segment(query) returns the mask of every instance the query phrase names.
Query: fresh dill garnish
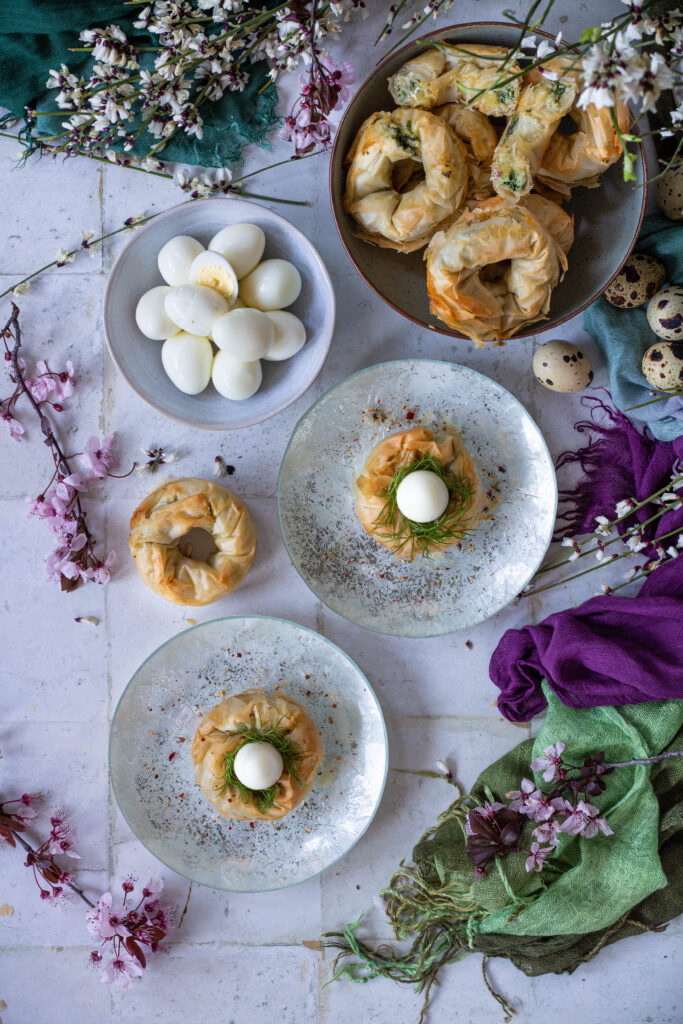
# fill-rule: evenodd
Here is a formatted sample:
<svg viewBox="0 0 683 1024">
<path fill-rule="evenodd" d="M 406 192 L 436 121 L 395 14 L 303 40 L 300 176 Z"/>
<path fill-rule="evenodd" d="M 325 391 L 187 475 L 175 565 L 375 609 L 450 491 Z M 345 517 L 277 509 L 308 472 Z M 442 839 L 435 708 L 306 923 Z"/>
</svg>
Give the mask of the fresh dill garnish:
<svg viewBox="0 0 683 1024">
<path fill-rule="evenodd" d="M 410 561 L 418 553 L 429 558 L 433 547 L 442 549 L 464 538 L 467 533 L 467 514 L 472 504 L 474 489 L 471 479 L 463 474 L 448 474 L 442 465 L 431 455 L 425 455 L 414 461 L 401 466 L 393 476 L 387 488 L 384 506 L 375 521 L 375 526 L 386 527 L 386 532 L 376 531 L 378 536 L 392 541 L 391 548 L 395 551 L 399 550 L 406 542 L 410 542 Z M 435 473 L 446 484 L 450 499 L 446 510 L 434 521 L 419 523 L 404 517 L 398 506 L 396 495 L 399 485 L 407 475 L 419 469 Z"/>
<path fill-rule="evenodd" d="M 263 790 L 252 790 L 242 784 L 235 774 L 234 763 L 238 751 L 245 745 L 252 742 L 268 742 L 279 752 L 282 758 L 284 768 L 294 783 L 301 784 L 301 780 L 297 774 L 296 767 L 304 756 L 283 730 L 278 728 L 277 724 L 262 728 L 244 725 L 240 729 L 241 741 L 235 749 L 226 754 L 224 772 L 224 783 L 220 791 L 222 794 L 228 788 L 234 788 L 244 803 L 253 803 L 259 812 L 263 813 L 273 805 L 275 799 L 277 783 Z"/>
</svg>

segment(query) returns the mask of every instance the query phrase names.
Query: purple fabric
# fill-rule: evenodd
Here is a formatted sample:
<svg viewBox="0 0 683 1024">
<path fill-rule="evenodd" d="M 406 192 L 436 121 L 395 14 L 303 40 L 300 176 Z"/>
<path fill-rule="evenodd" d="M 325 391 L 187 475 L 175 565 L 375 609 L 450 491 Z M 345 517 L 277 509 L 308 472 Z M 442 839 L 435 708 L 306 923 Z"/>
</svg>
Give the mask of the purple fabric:
<svg viewBox="0 0 683 1024">
<path fill-rule="evenodd" d="M 490 661 L 490 678 L 501 691 L 497 704 L 503 716 L 514 722 L 527 721 L 547 706 L 540 687 L 543 677 L 566 706 L 577 707 L 612 705 L 683 698 L 683 555 L 655 569 L 645 581 L 636 597 L 597 596 L 576 607 L 549 616 L 541 624 L 506 631 Z M 667 483 L 673 471 L 680 472 L 683 461 L 683 437 L 671 442 L 658 442 L 640 434 L 625 416 L 596 399 L 584 400 L 592 405 L 592 419 L 575 425 L 579 431 L 589 433 L 589 444 L 578 452 L 561 455 L 558 467 L 577 462 L 585 474 L 575 490 L 561 492 L 563 500 L 571 502 L 571 509 L 563 513 L 560 536 L 578 536 L 593 532 L 595 516 L 602 514 L 612 518 L 616 502 L 626 497 L 646 498 Z M 683 508 L 664 514 L 646 538 L 651 540 L 683 525 Z M 649 505 L 635 513 L 641 522 L 654 513 L 656 507 Z M 675 536 L 663 542 L 667 547 L 677 540 Z M 654 556 L 654 547 L 641 555 Z"/>
</svg>

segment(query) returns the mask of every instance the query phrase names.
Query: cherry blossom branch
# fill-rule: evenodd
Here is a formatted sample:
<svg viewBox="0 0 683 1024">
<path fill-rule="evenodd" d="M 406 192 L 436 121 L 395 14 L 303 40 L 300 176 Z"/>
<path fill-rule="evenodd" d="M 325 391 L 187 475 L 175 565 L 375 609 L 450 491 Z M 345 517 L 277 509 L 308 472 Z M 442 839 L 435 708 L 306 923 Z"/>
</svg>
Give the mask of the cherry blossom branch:
<svg viewBox="0 0 683 1024">
<path fill-rule="evenodd" d="M 12 833 L 15 839 L 28 854 L 37 859 L 40 855 L 38 850 L 30 845 L 26 840 L 13 829 Z M 71 881 L 65 881 L 64 884 L 73 892 L 85 903 L 92 909 L 96 906 L 75 883 Z"/>
</svg>

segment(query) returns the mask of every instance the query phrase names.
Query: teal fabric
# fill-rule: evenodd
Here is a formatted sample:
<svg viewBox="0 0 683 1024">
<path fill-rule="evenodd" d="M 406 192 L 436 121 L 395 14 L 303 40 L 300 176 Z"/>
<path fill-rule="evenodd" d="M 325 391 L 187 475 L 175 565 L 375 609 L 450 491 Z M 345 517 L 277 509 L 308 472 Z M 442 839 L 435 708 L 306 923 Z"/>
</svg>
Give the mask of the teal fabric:
<svg viewBox="0 0 683 1024">
<path fill-rule="evenodd" d="M 641 369 L 642 357 L 646 350 L 660 339 L 653 333 L 648 325 L 645 306 L 629 310 L 615 308 L 603 296 L 587 309 L 584 315 L 584 328 L 596 341 L 608 365 L 610 393 L 616 406 L 632 418 L 647 424 L 656 439 L 670 442 L 683 434 L 683 396 L 676 396 L 633 410 L 633 406 L 652 400 L 651 389 L 644 379 Z M 683 224 L 673 222 L 659 215 L 652 215 L 645 218 L 635 250 L 656 257 L 665 265 L 667 272 L 667 284 L 683 284 Z"/>
<path fill-rule="evenodd" d="M 90 54 L 69 52 L 70 48 L 80 46 L 78 36 L 83 29 L 117 24 L 121 27 L 133 45 L 148 45 L 156 39 L 131 27 L 140 8 L 115 0 L 104 3 L 87 0 L 8 0 L 0 5 L 0 106 L 5 107 L 18 117 L 22 117 L 26 104 L 41 110 L 56 110 L 55 93 L 44 88 L 51 68 L 57 69 L 65 62 L 73 73 L 84 74 L 91 62 Z M 256 142 L 266 146 L 266 135 L 278 120 L 275 111 L 277 92 L 272 82 L 261 94 L 260 89 L 269 81 L 267 63 L 262 61 L 250 67 L 250 81 L 243 92 L 226 93 L 217 103 L 205 103 L 201 109 L 204 126 L 203 140 L 179 133 L 170 141 L 160 155 L 162 159 L 209 167 L 220 167 L 238 163 L 245 143 Z M 70 112 L 62 111 L 60 116 L 38 118 L 33 135 L 58 133 Z M 157 140 L 145 132 L 132 152 L 144 156 Z M 147 54 L 150 65 L 154 54 Z M 109 148 L 121 148 L 119 143 Z"/>
</svg>

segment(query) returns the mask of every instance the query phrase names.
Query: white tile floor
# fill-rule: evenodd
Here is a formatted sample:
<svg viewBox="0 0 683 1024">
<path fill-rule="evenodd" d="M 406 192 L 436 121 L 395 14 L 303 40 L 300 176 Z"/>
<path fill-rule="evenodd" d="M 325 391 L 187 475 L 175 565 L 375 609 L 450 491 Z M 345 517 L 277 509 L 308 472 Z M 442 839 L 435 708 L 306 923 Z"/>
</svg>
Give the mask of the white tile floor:
<svg viewBox="0 0 683 1024">
<path fill-rule="evenodd" d="M 502 382 L 525 403 L 544 431 L 553 455 L 579 442 L 571 427 L 579 412 L 578 401 L 537 388 L 530 371 L 531 352 L 544 336 L 481 352 L 416 328 L 384 305 L 355 273 L 337 240 L 327 196 L 325 157 L 270 172 L 258 180 L 260 192 L 291 198 L 313 197 L 311 207 L 278 207 L 319 246 L 342 302 L 332 351 L 319 380 L 295 406 L 261 426 L 223 436 L 206 436 L 169 422 L 142 404 L 118 375 L 105 353 L 100 310 L 106 275 L 123 241 L 115 238 L 90 262 L 87 257 L 41 278 L 20 302 L 27 352 L 49 353 L 55 363 L 72 358 L 82 383 L 62 422 L 69 440 L 116 429 L 124 465 L 138 456 L 140 445 L 161 444 L 181 453 L 183 459 L 152 479 L 138 476 L 103 484 L 90 513 L 93 524 L 121 558 L 109 588 L 86 587 L 66 597 L 42 580 L 50 535 L 26 516 L 24 495 L 38 492 L 46 479 L 47 460 L 34 426 L 20 450 L 0 431 L 0 528 L 3 540 L 0 606 L 3 679 L 0 790 L 43 789 L 67 807 L 78 826 L 84 888 L 96 892 L 130 872 L 153 873 L 159 866 L 131 834 L 110 795 L 106 759 L 108 725 L 117 700 L 137 665 L 162 642 L 196 621 L 234 613 L 278 613 L 324 633 L 359 664 L 375 687 L 387 720 L 392 768 L 425 768 L 444 755 L 452 759 L 464 784 L 528 733 L 500 719 L 487 669 L 490 655 L 505 629 L 585 599 L 597 588 L 592 580 L 507 609 L 466 635 L 408 642 L 368 633 L 321 607 L 292 568 L 280 539 L 274 496 L 279 463 L 295 421 L 324 389 L 361 367 L 386 359 L 414 355 L 458 360 Z M 194 888 L 186 918 L 170 949 L 128 993 L 114 993 L 86 968 L 88 940 L 80 904 L 53 911 L 40 904 L 19 854 L 1 851 L 0 900 L 14 911 L 0 918 L 0 1016 L 4 1024 L 196 1024 L 200 1021 L 299 1024 L 414 1024 L 422 1000 L 409 990 L 380 980 L 361 987 L 343 982 L 320 988 L 329 979 L 331 957 L 302 945 L 367 911 L 367 932 L 384 937 L 388 930 L 372 899 L 451 795 L 441 782 L 390 773 L 384 798 L 373 825 L 349 855 L 322 876 L 294 889 L 254 897 Z M 150 487 L 178 474 L 208 476 L 217 453 L 237 468 L 229 483 L 250 502 L 260 536 L 258 561 L 245 584 L 219 606 L 189 611 L 166 604 L 141 585 L 126 551 L 127 522 L 133 508 Z M 0 171 L 5 231 L 0 257 L 0 290 L 51 257 L 58 246 L 78 243 L 81 230 L 110 230 L 130 215 L 170 207 L 181 197 L 168 182 L 86 162 L 30 162 L 23 170 L 15 167 L 16 143 L 1 140 Z M 678 921 L 667 933 L 619 942 L 573 975 L 528 979 L 504 961 L 490 964 L 491 978 L 519 1010 L 519 1023 L 553 1019 L 557 1024 L 671 1024 L 682 1021 L 680 967 L 683 929 Z M 432 1024 L 500 1024 L 501 1013 L 482 985 L 478 956 L 447 969 L 429 1017 Z M 374 66 L 378 15 L 347 25 L 338 50 L 356 62 L 358 81 Z M 620 7 L 616 0 L 558 0 L 555 27 L 594 24 Z M 452 21 L 499 17 L 501 2 L 456 3 Z M 597 385 L 605 382 L 600 360 L 577 320 L 562 327 L 562 336 L 583 341 L 594 363 Z M 163 869 L 169 896 L 183 906 L 187 882 Z M 101 622 L 96 629 L 73 622 L 76 615 L 95 615 Z M 271 158 L 258 150 L 248 156 L 248 169 Z M 275 139 L 273 160 L 288 149 Z"/>
</svg>

